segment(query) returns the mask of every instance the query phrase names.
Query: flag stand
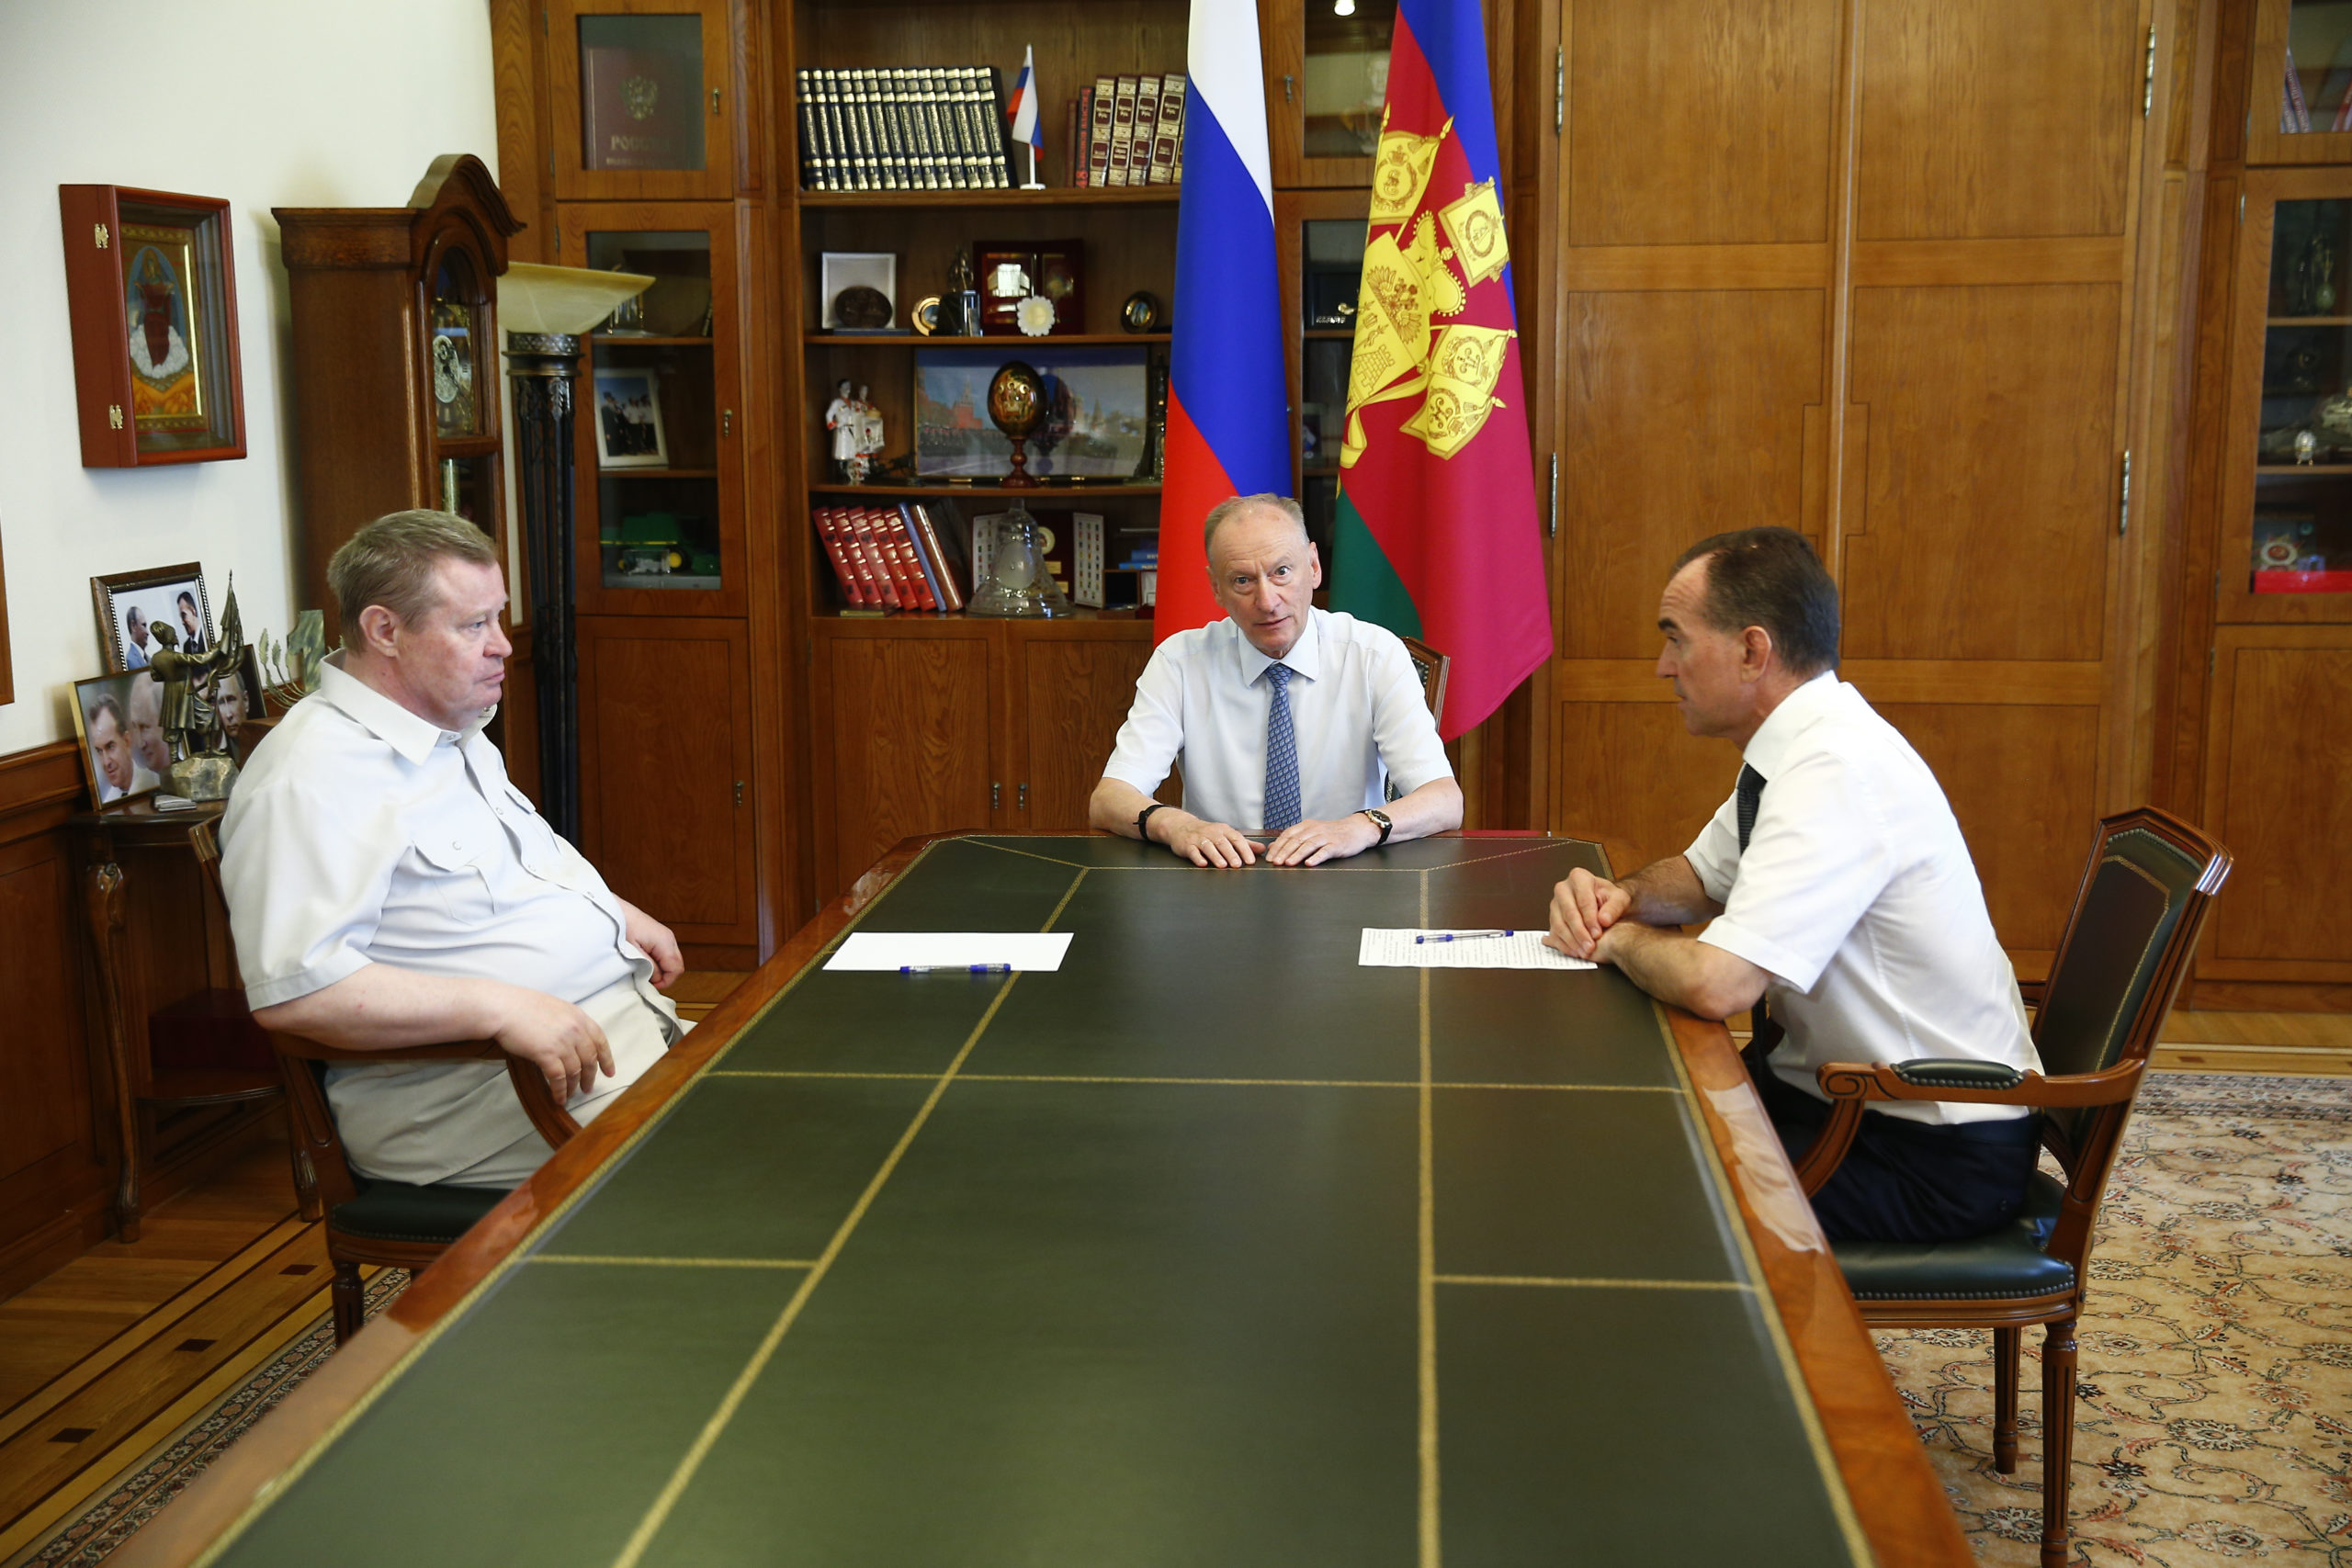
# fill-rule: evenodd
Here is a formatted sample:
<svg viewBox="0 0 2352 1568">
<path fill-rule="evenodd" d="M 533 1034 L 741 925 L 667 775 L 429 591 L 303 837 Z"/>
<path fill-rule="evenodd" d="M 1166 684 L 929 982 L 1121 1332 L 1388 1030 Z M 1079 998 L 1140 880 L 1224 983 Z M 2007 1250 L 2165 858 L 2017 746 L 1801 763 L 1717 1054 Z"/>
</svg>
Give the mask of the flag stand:
<svg viewBox="0 0 2352 1568">
<path fill-rule="evenodd" d="M 1047 188 L 1037 179 L 1037 148 L 1033 144 L 1025 144 L 1029 161 L 1029 180 L 1019 188 L 1025 190 L 1042 190 Z"/>
</svg>

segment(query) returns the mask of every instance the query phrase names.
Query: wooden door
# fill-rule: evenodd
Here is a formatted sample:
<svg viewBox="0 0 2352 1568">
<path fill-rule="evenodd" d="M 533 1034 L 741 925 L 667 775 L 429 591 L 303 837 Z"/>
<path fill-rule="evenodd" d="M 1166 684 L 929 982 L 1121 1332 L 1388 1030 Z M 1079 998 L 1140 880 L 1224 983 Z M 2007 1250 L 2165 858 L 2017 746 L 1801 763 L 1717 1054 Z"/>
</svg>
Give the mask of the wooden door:
<svg viewBox="0 0 2352 1568">
<path fill-rule="evenodd" d="M 816 759 L 816 873 L 820 903 L 839 895 L 899 840 L 908 836 L 1006 825 L 997 804 L 1006 794 L 997 750 L 1000 723 L 990 661 L 998 628 L 989 622 L 950 618 L 922 621 L 819 622 L 814 648 L 814 733 L 824 749 Z"/>
<path fill-rule="evenodd" d="M 2264 981 L 2334 985 L 2338 1009 L 2352 988 L 2352 905 L 2343 895 L 2352 874 L 2352 626 L 2224 626 L 2216 631 L 2203 820 L 2235 855 L 2235 870 L 2207 922 L 2196 969 L 2201 998 L 2213 982 Z"/>
<path fill-rule="evenodd" d="M 548 0 L 542 14 L 548 48 L 549 114 L 548 142 L 556 195 L 560 198 L 637 200 L 726 197 L 735 195 L 739 158 L 737 126 L 742 118 L 741 83 L 755 73 L 738 72 L 732 49 L 729 0 Z"/>
<path fill-rule="evenodd" d="M 578 619 L 582 851 L 616 892 L 670 926 L 699 964 L 748 968 L 757 955 L 755 815 L 750 804 L 752 728 L 748 637 L 743 622 L 718 618 L 582 616 Z"/>
<path fill-rule="evenodd" d="M 1033 627 L 1008 626 L 1006 659 L 1012 721 L 1012 827 L 1044 830 L 1087 831 L 1089 800 L 1111 755 L 1114 741 L 1134 702 L 1136 682 L 1152 652 L 1148 622 L 1100 621 Z"/>
<path fill-rule="evenodd" d="M 2119 479 L 2144 35 L 2133 0 L 2007 0 L 1957 8 L 1926 0 L 1798 0 L 1765 8 L 1727 0 L 1565 0 L 1566 138 L 1556 229 L 1561 253 L 1559 633 L 1547 766 L 1553 827 L 1600 838 L 1621 866 L 1679 851 L 1729 791 L 1737 762 L 1730 749 L 1689 739 L 1652 671 L 1657 597 L 1676 556 L 1700 536 L 1772 523 L 1811 536 L 1842 591 L 1844 671 L 1934 764 L 1979 860 L 1998 930 L 2029 974 L 2048 961 L 2072 894 L 2083 837 L 2105 799 L 2114 717 L 2127 699 L 2117 653 Z"/>
</svg>

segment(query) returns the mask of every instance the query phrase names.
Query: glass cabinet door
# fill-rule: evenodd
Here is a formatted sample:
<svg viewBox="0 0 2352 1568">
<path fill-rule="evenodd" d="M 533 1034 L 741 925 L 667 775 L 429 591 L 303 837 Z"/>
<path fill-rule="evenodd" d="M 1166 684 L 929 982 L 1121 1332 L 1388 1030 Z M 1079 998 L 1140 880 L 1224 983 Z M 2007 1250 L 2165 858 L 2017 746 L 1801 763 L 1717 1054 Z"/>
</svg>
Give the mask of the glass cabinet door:
<svg viewBox="0 0 2352 1568">
<path fill-rule="evenodd" d="M 2257 164 L 2339 163 L 2352 157 L 2352 0 L 2260 0 L 2254 49 L 2248 162 Z"/>
<path fill-rule="evenodd" d="M 1355 306 L 1366 235 L 1366 219 L 1360 217 L 1303 220 L 1299 225 L 1300 387 L 1297 400 L 1299 496 L 1312 538 L 1323 553 L 1328 572 L 1340 468 L 1340 457 L 1352 353 Z"/>
<path fill-rule="evenodd" d="M 548 10 L 557 191 L 560 198 L 714 198 L 733 194 L 735 107 L 730 102 L 724 0 L 554 0 Z"/>
<path fill-rule="evenodd" d="M 1385 95 L 1390 47 L 1396 12 L 1396 0 L 1273 0 L 1261 10 L 1270 34 L 1266 41 L 1276 185 L 1312 187 L 1369 186 Z"/>
<path fill-rule="evenodd" d="M 731 231 L 722 218 L 708 227 L 671 227 L 710 209 L 678 204 L 566 210 L 562 236 L 567 264 L 651 276 L 653 283 L 592 331 L 575 391 L 581 606 L 594 612 L 708 613 L 743 594 L 740 516 L 741 477 L 736 465 L 741 414 L 732 327 Z"/>
<path fill-rule="evenodd" d="M 2251 505 L 2222 547 L 2224 619 L 2335 619 L 2346 615 L 2352 593 L 2352 173 L 2311 171 L 2253 176 L 2249 181 L 2248 240 L 2238 274 L 2246 313 L 2260 310 L 2259 325 L 2248 319 L 2240 349 L 2237 473 L 2251 471 Z M 2278 198 L 2257 207 L 2266 185 L 2277 189 Z"/>
<path fill-rule="evenodd" d="M 427 255 L 423 318 L 424 406 L 429 412 L 433 458 L 429 504 L 469 520 L 492 536 L 502 533 L 503 497 L 496 360 L 492 356 L 492 314 L 486 266 L 466 245 L 444 242 Z"/>
</svg>

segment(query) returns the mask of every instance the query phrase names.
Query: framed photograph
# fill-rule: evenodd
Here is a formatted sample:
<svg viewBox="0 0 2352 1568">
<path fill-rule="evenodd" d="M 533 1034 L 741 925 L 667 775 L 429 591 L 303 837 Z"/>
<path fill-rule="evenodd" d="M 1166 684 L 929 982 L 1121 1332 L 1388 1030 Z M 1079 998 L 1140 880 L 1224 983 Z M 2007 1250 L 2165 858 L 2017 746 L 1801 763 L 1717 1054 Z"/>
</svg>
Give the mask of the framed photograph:
<svg viewBox="0 0 2352 1568">
<path fill-rule="evenodd" d="M 161 693 L 152 674 L 142 671 L 114 673 L 74 682 L 74 717 L 94 807 L 103 810 L 152 793 L 160 787 L 163 772 L 170 764 L 167 750 L 158 761 L 156 746 L 166 745 L 157 722 Z"/>
<path fill-rule="evenodd" d="M 245 720 L 266 718 L 267 704 L 255 646 L 246 643 L 236 667 L 219 675 L 211 702 L 224 731 L 233 741 Z"/>
<path fill-rule="evenodd" d="M 1027 472 L 1039 477 L 1129 478 L 1146 457 L 1148 426 L 1148 350 L 1145 345 L 1055 348 L 1046 340 L 980 347 L 919 347 L 914 352 L 915 467 L 918 476 L 1001 477 L 1011 470 L 1011 445 L 986 416 L 987 388 L 1001 367 L 1015 357 L 1034 367 L 1043 381 L 1047 411 L 1045 423 L 1024 443 Z"/>
<path fill-rule="evenodd" d="M 159 625 L 170 625 L 175 641 L 183 652 L 200 654 L 213 647 L 215 635 L 201 566 L 192 563 L 94 577 L 91 583 L 106 670 L 110 673 L 144 668 L 160 641 L 154 631 Z"/>
<path fill-rule="evenodd" d="M 820 253 L 820 329 L 829 332 L 904 331 L 907 325 L 897 319 L 896 292 L 896 253 Z"/>
<path fill-rule="evenodd" d="M 83 461 L 85 467 L 127 467 L 243 457 L 245 453 L 229 204 L 223 199 L 107 186 L 59 186 Z"/>
<path fill-rule="evenodd" d="M 656 372 L 649 369 L 599 367 L 594 373 L 597 449 L 601 468 L 665 468 L 669 466 Z"/>
</svg>

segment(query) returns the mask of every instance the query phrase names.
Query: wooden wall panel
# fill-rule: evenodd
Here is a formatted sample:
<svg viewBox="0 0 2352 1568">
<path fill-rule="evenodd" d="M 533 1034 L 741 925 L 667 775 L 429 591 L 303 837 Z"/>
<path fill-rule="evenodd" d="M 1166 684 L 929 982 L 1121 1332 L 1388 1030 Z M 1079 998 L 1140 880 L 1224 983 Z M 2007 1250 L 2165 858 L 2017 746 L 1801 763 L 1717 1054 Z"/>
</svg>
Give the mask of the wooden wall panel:
<svg viewBox="0 0 2352 1568">
<path fill-rule="evenodd" d="M 989 644 L 981 638 L 831 638 L 829 649 L 833 777 L 834 867 L 844 886 L 906 835 L 991 826 Z"/>
<path fill-rule="evenodd" d="M 1569 298 L 1561 526 L 1555 557 L 1566 586 L 1566 610 L 1557 632 L 1560 655 L 1571 659 L 1655 657 L 1657 603 L 1674 559 L 1687 546 L 1713 532 L 1771 524 L 1807 529 L 1807 409 L 1821 403 L 1824 296 L 1815 289 L 1572 294 Z"/>
<path fill-rule="evenodd" d="M 1862 442 L 1867 472 L 1859 512 L 1844 522 L 1844 653 L 1852 659 L 2098 660 L 2118 479 L 2113 436 L 2120 288 L 2108 284 L 1858 288 L 1853 315 L 1851 441 Z"/>
<path fill-rule="evenodd" d="M 1827 238 L 1840 0 L 1572 0 L 1567 35 L 1567 241 L 1570 245 L 1600 245 L 1819 242 Z"/>
<path fill-rule="evenodd" d="M 751 727 L 746 632 L 741 622 L 718 618 L 582 617 L 580 622 L 583 851 L 616 893 L 698 943 L 756 941 L 750 805 Z"/>
<path fill-rule="evenodd" d="M 1999 940 L 2014 953 L 2041 955 L 2039 965 L 2021 958 L 2020 972 L 2040 976 L 2064 931 L 2098 812 L 2097 771 L 2100 711 L 2098 707 L 1984 704 L 1874 704 L 1934 771 L 1967 840 Z"/>
<path fill-rule="evenodd" d="M 1726 743 L 1692 738 L 1685 729 L 1678 707 L 1669 702 L 1563 702 L 1555 709 L 1552 831 L 1600 841 L 1608 851 L 1612 869 L 1621 875 L 1685 848 L 1734 788 L 1739 766 L 1737 750 Z"/>
<path fill-rule="evenodd" d="M 2122 233 L 2125 227 L 2132 130 L 2139 121 L 2145 54 L 2136 0 L 1861 0 L 1862 56 L 1855 231 L 1860 239 L 1953 239 Z"/>
<path fill-rule="evenodd" d="M 1020 736 L 1015 784 L 1029 785 L 1028 815 L 1019 825 L 1035 829 L 1086 830 L 1091 793 L 1101 779 L 1117 733 L 1135 700 L 1136 680 L 1150 657 L 1151 644 L 1139 638 L 1080 641 L 1031 637 L 1015 643 L 1022 658 L 1023 733 Z"/>
<path fill-rule="evenodd" d="M 2330 628 L 2324 636 L 2337 647 L 2224 647 L 2226 692 L 2217 694 L 2215 716 L 2224 750 L 2211 795 L 2218 807 L 2207 823 L 2236 856 L 2233 873 L 2211 916 L 2211 955 L 2219 960 L 2302 961 L 2352 966 L 2352 653 L 2341 628 Z"/>
<path fill-rule="evenodd" d="M 0 847 L 0 953 L 6 953 L 10 977 L 6 989 L 10 1026 L 0 1056 L 0 1184 L 76 1143 L 88 1144 L 92 1132 L 87 1061 L 75 973 L 81 959 L 74 939 L 77 930 L 67 862 L 53 836 Z"/>
</svg>

